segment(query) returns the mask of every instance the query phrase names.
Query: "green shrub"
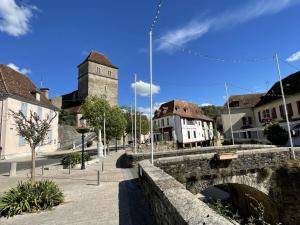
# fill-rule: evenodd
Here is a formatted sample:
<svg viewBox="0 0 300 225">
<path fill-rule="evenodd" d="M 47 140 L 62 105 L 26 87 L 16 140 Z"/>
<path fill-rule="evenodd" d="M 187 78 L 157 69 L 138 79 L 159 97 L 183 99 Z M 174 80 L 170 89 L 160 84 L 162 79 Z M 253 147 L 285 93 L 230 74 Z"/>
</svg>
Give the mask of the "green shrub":
<svg viewBox="0 0 300 225">
<path fill-rule="evenodd" d="M 266 125 L 263 132 L 266 137 L 272 144 L 277 145 L 284 145 L 287 143 L 288 139 L 288 132 L 277 123 L 272 123 L 267 125 Z"/>
<path fill-rule="evenodd" d="M 21 214 L 25 212 L 34 212 L 49 209 L 60 204 L 64 201 L 64 196 L 57 185 L 53 182 L 48 180 L 44 180 L 33 183 L 30 181 L 24 182 L 20 182 L 15 188 L 11 188 L 8 192 L 3 193 L 0 197 L 0 217 L 11 217 L 15 215 Z"/>
<path fill-rule="evenodd" d="M 81 162 L 81 153 L 79 152 L 73 152 L 75 153 L 71 153 L 67 154 L 62 158 L 61 163 L 65 169 L 66 168 L 69 167 L 70 164 L 72 169 L 76 164 L 82 163 Z M 84 155 L 85 161 L 90 161 L 91 159 L 91 158 L 86 152 Z"/>
</svg>

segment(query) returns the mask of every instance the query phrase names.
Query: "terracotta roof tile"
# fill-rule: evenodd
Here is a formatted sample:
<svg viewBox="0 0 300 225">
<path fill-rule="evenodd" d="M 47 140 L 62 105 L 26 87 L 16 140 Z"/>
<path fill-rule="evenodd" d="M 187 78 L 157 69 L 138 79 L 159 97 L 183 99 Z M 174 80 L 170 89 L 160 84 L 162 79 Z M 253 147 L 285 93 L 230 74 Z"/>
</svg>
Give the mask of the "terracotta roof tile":
<svg viewBox="0 0 300 225">
<path fill-rule="evenodd" d="M 185 118 L 202 119 L 202 120 L 213 121 L 212 119 L 202 114 L 202 112 L 201 108 L 197 105 L 192 103 L 181 101 L 176 100 L 172 100 L 172 101 L 162 104 L 159 109 L 155 112 L 154 118 L 158 118 L 170 115 L 178 115 Z"/>
<path fill-rule="evenodd" d="M 118 67 L 117 67 L 111 63 L 111 62 L 107 57 L 100 53 L 96 51 L 91 51 L 91 52 L 88 56 L 79 66 L 87 61 L 95 62 L 96 63 L 113 68 L 118 69 Z"/>
<path fill-rule="evenodd" d="M 42 94 L 40 94 L 40 101 L 36 100 L 32 93 L 36 92 L 38 90 L 36 87 L 29 78 L 22 74 L 5 65 L 1 64 L 0 65 L 0 93 L 4 95 L 11 96 L 23 99 L 34 104 L 41 105 L 41 106 L 49 108 L 56 109 L 46 97 Z"/>
</svg>

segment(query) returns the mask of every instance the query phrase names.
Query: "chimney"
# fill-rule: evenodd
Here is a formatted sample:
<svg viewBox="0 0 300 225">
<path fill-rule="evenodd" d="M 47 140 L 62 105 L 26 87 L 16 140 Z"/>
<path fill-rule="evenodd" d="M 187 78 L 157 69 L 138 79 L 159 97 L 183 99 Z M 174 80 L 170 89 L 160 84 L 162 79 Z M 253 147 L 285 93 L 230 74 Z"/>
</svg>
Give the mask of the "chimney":
<svg viewBox="0 0 300 225">
<path fill-rule="evenodd" d="M 48 99 L 49 99 L 49 88 L 40 88 L 41 93 Z"/>
</svg>

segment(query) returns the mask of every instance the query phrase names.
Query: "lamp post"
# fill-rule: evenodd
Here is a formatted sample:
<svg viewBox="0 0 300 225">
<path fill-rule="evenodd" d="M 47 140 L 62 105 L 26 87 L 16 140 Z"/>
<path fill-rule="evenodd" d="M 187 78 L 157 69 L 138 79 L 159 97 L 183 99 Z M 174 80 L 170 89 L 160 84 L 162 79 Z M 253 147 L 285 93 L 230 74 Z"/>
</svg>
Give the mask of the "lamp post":
<svg viewBox="0 0 300 225">
<path fill-rule="evenodd" d="M 77 128 L 78 133 L 81 133 L 82 135 L 82 146 L 81 163 L 81 170 L 84 170 L 85 168 L 84 150 L 84 145 L 85 133 L 89 131 L 89 128 L 87 126 L 87 122 L 85 118 L 83 117 L 81 117 L 80 120 L 80 127 Z"/>
</svg>

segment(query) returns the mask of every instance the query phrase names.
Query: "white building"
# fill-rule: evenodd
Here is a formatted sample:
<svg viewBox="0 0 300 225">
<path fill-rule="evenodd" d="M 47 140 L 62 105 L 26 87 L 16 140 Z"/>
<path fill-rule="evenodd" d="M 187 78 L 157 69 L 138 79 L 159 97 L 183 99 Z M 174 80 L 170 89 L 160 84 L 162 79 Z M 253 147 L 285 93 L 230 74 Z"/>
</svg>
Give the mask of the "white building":
<svg viewBox="0 0 300 225">
<path fill-rule="evenodd" d="M 30 147 L 23 137 L 19 136 L 17 132 L 15 123 L 13 117 L 9 114 L 10 110 L 17 112 L 22 111 L 24 115 L 29 116 L 30 111 L 35 112 L 42 118 L 52 117 L 56 114 L 58 109 L 52 105 L 48 99 L 48 89 L 45 88 L 38 90 L 29 78 L 5 65 L 0 65 L 0 158 L 10 158 L 20 156 L 30 155 L 31 151 Z M 39 148 L 37 152 L 53 151 L 57 150 L 58 138 L 58 114 L 52 122 L 52 123 L 46 139 Z"/>
<path fill-rule="evenodd" d="M 172 101 L 162 104 L 159 109 L 155 111 L 155 114 L 153 118 L 154 124 L 154 142 L 161 141 L 173 141 L 177 143 L 178 147 L 185 147 L 206 146 L 211 145 L 213 138 L 213 120 L 206 116 L 201 113 L 201 108 L 194 104 L 187 102 L 172 100 Z"/>
</svg>

